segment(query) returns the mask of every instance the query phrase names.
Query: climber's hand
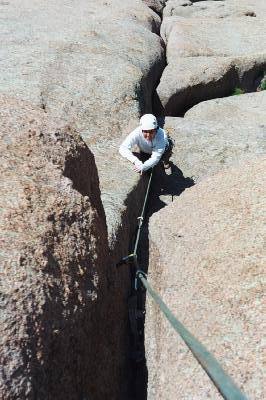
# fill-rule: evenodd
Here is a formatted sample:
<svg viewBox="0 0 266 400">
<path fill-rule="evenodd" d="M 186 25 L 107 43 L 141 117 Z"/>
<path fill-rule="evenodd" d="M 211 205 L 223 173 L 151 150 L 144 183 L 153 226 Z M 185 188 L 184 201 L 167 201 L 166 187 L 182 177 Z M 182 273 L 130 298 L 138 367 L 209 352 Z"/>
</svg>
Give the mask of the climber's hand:
<svg viewBox="0 0 266 400">
<path fill-rule="evenodd" d="M 140 173 L 138 174 L 142 174 L 142 169 L 140 165 L 138 165 L 134 164 L 133 168 L 135 172 Z"/>
</svg>

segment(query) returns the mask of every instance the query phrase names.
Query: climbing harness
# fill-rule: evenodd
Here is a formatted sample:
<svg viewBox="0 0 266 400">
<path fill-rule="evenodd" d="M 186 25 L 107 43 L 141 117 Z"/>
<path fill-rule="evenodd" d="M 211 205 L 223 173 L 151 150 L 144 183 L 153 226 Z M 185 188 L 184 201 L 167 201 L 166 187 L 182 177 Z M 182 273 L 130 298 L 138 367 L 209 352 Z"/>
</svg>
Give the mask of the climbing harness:
<svg viewBox="0 0 266 400">
<path fill-rule="evenodd" d="M 230 377 L 223 369 L 219 363 L 211 353 L 207 350 L 203 344 L 194 337 L 174 315 L 161 298 L 155 291 L 148 282 L 146 274 L 139 267 L 137 254 L 141 231 L 142 227 L 153 174 L 153 168 L 149 178 L 141 215 L 138 219 L 138 228 L 133 252 L 120 261 L 116 266 L 129 263 L 133 268 L 134 272 L 133 293 L 128 302 L 129 310 L 129 317 L 131 329 L 133 336 L 133 358 L 136 362 L 141 361 L 145 358 L 144 351 L 144 329 L 145 307 L 145 300 L 142 292 L 144 288 L 157 304 L 174 329 L 178 333 L 190 350 L 198 362 L 208 375 L 225 400 L 247 400 L 247 397 L 243 394 Z"/>
</svg>

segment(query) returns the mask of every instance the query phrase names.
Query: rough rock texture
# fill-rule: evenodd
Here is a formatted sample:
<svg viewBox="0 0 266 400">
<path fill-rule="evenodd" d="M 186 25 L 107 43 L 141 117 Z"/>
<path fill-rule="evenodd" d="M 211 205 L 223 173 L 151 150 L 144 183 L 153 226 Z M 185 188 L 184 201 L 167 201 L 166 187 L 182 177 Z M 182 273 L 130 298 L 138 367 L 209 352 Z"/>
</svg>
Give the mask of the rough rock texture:
<svg viewBox="0 0 266 400">
<path fill-rule="evenodd" d="M 216 356 L 226 370 L 251 399 L 260 400 L 266 397 L 263 373 L 263 338 L 265 330 L 265 314 L 263 310 L 263 269 L 265 265 L 263 238 L 265 234 L 265 177 L 266 159 L 259 158 L 236 167 L 226 170 L 201 182 L 188 190 L 170 205 L 152 217 L 150 223 L 150 249 L 149 280 L 181 322 Z M 151 300 L 148 300 L 148 310 L 146 318 L 146 350 L 149 370 L 148 399 L 213 399 L 221 398 L 209 379 L 181 340 Z"/>
<path fill-rule="evenodd" d="M 229 57 L 195 57 L 181 58 L 174 68 L 169 65 L 165 70 L 158 89 L 160 100 L 165 107 L 165 115 L 180 116 L 192 106 L 202 101 L 218 97 L 230 96 L 236 88 L 241 87 L 243 91 L 252 92 L 258 87 L 263 76 L 263 72 L 266 68 L 266 55 L 260 55 L 254 58 L 252 56 L 248 57 L 233 59 Z"/>
<path fill-rule="evenodd" d="M 223 97 L 232 94 L 236 87 L 240 87 L 247 92 L 251 92 L 257 89 L 266 69 L 266 54 L 264 44 L 266 39 L 264 25 L 265 27 L 265 4 L 252 2 L 240 3 L 227 1 L 223 2 L 207 2 L 202 3 L 209 4 L 214 12 L 213 16 L 206 18 L 200 13 L 196 13 L 187 18 L 176 16 L 164 18 L 161 30 L 162 35 L 167 45 L 167 66 L 163 74 L 157 90 L 159 98 L 165 110 L 166 115 L 180 116 L 190 107 L 201 101 L 217 97 Z M 259 10 L 258 17 L 254 18 L 249 16 L 239 18 L 238 13 L 243 8 L 252 6 L 255 11 Z M 231 18 L 220 19 L 219 15 L 215 16 L 215 12 L 221 8 L 222 4 Z M 208 6 L 200 5 L 201 1 L 191 6 L 179 7 L 184 10 L 191 9 L 208 9 Z M 169 8 L 170 3 L 166 3 Z"/>
<path fill-rule="evenodd" d="M 70 132 L 75 130 L 80 133 L 94 154 L 99 175 L 101 193 L 107 224 L 110 255 L 108 268 L 105 272 L 107 283 L 106 303 L 102 307 L 106 313 L 101 320 L 110 322 L 108 327 L 91 323 L 92 331 L 86 328 L 88 334 L 94 336 L 98 343 L 97 332 L 103 332 L 111 353 L 106 362 L 112 364 L 110 375 L 113 384 L 107 384 L 96 367 L 93 381 L 87 382 L 82 374 L 80 378 L 85 387 L 98 387 L 100 391 L 116 391 L 114 398 L 128 398 L 124 388 L 128 382 L 128 341 L 127 300 L 130 289 L 130 273 L 127 267 L 115 269 L 115 263 L 128 253 L 130 239 L 133 235 L 147 180 L 132 172 L 130 164 L 119 156 L 118 149 L 123 137 L 138 124 L 139 114 L 152 111 L 153 93 L 165 64 L 164 43 L 158 35 L 161 21 L 160 17 L 140 0 L 106 1 L 80 0 L 77 5 L 71 0 L 21 0 L 17 2 L 1 2 L 0 7 L 1 18 L 4 23 L 1 27 L 0 76 L 1 94 L 25 100 L 45 113 L 48 121 L 56 119 L 60 126 L 70 126 Z M 88 361 L 87 350 L 98 350 L 98 344 L 89 344 L 87 349 L 83 340 L 79 353 Z M 69 396 L 81 398 L 80 385 L 73 382 Z M 104 369 L 100 361 L 105 357 L 104 351 L 98 351 L 98 359 L 100 372 Z M 80 369 L 74 365 L 72 370 L 74 380 Z M 77 166 L 76 179 L 84 174 Z M 81 318 L 92 320 L 85 311 Z M 80 218 L 85 217 L 87 213 L 81 208 Z M 45 230 L 45 223 L 40 221 L 39 228 Z M 40 188 L 40 197 L 46 193 Z M 25 235 L 31 235 L 25 228 Z M 58 374 L 64 370 L 58 367 Z M 67 211 L 71 213 L 71 203 Z M 157 5 L 164 4 L 158 0 Z M 91 362 L 92 369 L 96 363 Z M 96 380 L 101 378 L 101 384 Z"/>
<path fill-rule="evenodd" d="M 159 32 L 160 18 L 140 0 L 108 1 L 81 0 L 76 8 L 71 0 L 60 0 L 55 2 L 51 0 L 21 0 L 19 7 L 13 2 L 3 2 L 0 6 L 1 15 L 5 23 L 3 27 L 0 69 L 0 83 L 2 92 L 13 94 L 42 107 L 48 114 L 59 118 L 79 131 L 94 154 L 99 174 L 103 203 L 106 212 L 110 246 L 114 247 L 119 226 L 123 224 L 124 206 L 129 193 L 134 190 L 138 180 L 129 167 L 116 152 L 122 139 L 132 127 L 136 126 L 140 113 L 152 111 L 152 95 L 164 65 L 164 51 L 161 38 L 154 32 Z M 110 176 L 122 178 L 117 184 L 110 180 Z"/>
<path fill-rule="evenodd" d="M 265 16 L 266 5 L 264 0 L 223 0 L 225 1 L 214 0 L 193 2 L 186 0 L 169 0 L 166 5 L 163 11 L 163 16 L 166 17 L 175 15 L 189 18 L 193 17 L 194 18 L 202 17 L 207 18 L 213 17 L 218 18 L 225 18 L 245 16 Z"/>
<path fill-rule="evenodd" d="M 144 3 L 154 11 L 160 15 L 161 15 L 164 7 L 167 0 L 143 0 Z"/>
<path fill-rule="evenodd" d="M 182 171 L 185 177 L 192 177 L 196 181 L 219 171 L 222 167 L 238 163 L 241 160 L 247 160 L 266 152 L 265 144 L 266 126 L 265 110 L 266 106 L 266 91 L 258 93 L 253 93 L 202 102 L 187 112 L 184 118 L 166 118 L 165 127 L 175 142 L 175 146 L 172 160 L 177 167 Z"/>
<path fill-rule="evenodd" d="M 108 344 L 101 333 L 106 329 L 106 317 L 103 313 L 107 288 L 106 273 L 108 250 L 106 221 L 100 197 L 98 176 L 93 155 L 77 134 L 70 127 L 62 127 L 58 121 L 51 120 L 44 112 L 28 103 L 0 95 L 1 147 L 1 297 L 0 332 L 1 354 L 0 392 L 2 399 L 69 399 L 86 398 L 101 399 L 113 397 L 115 386 L 111 379 L 112 366 L 108 362 L 110 355 Z M 106 360 L 103 365 L 98 357 L 99 352 Z"/>
<path fill-rule="evenodd" d="M 167 59 L 169 63 L 174 62 L 179 57 L 195 57 L 199 56 L 212 57 L 239 57 L 251 54 L 262 53 L 265 51 L 263 44 L 265 39 L 265 34 L 263 28 L 265 19 L 243 18 L 239 18 L 219 20 L 215 19 L 184 19 L 176 17 L 174 18 L 166 19 L 164 23 L 167 28 L 167 21 L 171 22 L 170 33 L 167 42 Z"/>
</svg>

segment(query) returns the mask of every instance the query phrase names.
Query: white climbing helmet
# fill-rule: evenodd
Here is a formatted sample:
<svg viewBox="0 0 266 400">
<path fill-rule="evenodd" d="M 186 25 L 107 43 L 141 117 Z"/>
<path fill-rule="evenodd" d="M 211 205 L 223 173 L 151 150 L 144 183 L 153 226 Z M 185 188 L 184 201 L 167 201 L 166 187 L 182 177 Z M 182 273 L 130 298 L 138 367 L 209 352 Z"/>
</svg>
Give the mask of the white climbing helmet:
<svg viewBox="0 0 266 400">
<path fill-rule="evenodd" d="M 140 119 L 140 126 L 142 130 L 149 130 L 156 129 L 158 125 L 157 122 L 157 120 L 155 116 L 151 114 L 144 114 Z"/>
</svg>

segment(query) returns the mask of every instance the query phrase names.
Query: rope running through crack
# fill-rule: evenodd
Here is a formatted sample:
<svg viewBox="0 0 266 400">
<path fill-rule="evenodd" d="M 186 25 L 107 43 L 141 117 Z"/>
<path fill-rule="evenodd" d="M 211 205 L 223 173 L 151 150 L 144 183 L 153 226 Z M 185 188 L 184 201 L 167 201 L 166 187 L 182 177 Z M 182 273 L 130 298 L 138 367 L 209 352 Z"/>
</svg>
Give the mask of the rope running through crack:
<svg viewBox="0 0 266 400">
<path fill-rule="evenodd" d="M 216 359 L 206 348 L 203 344 L 194 337 L 174 315 L 164 302 L 158 293 L 149 285 L 146 275 L 139 267 L 137 254 L 141 230 L 143 223 L 145 212 L 153 175 L 153 169 L 152 167 L 147 187 L 141 214 L 138 218 L 138 228 L 133 253 L 123 258 L 118 265 L 128 262 L 133 262 L 136 268 L 135 283 L 135 289 L 137 292 L 138 280 L 139 280 L 148 293 L 157 304 L 174 329 L 178 333 L 201 366 L 205 371 L 212 381 L 225 400 L 247 400 L 247 398 L 240 390 L 231 378 L 223 369 Z"/>
</svg>

